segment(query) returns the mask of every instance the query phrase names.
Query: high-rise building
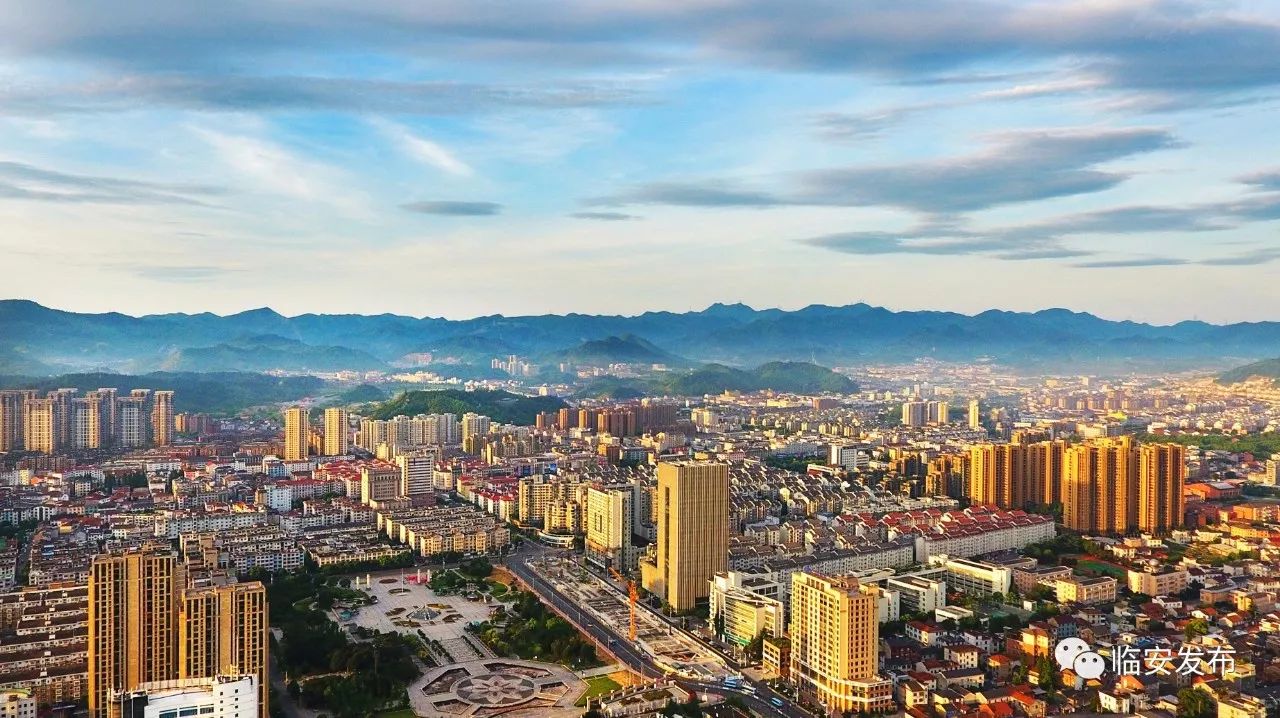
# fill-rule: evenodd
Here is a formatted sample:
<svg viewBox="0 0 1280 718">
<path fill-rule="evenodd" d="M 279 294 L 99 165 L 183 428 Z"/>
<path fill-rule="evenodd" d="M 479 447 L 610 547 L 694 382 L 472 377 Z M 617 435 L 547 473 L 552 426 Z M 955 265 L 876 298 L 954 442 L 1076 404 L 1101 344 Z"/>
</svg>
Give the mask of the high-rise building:
<svg viewBox="0 0 1280 718">
<path fill-rule="evenodd" d="M 918 399 L 913 399 L 902 404 L 902 425 L 912 427 L 924 426 L 927 422 L 928 418 L 928 406 L 925 402 Z"/>
<path fill-rule="evenodd" d="M 625 572 L 635 569 L 632 534 L 633 506 L 635 487 L 631 485 L 619 486 L 593 486 L 588 489 L 586 505 L 586 549 L 588 556 L 606 566 Z"/>
<path fill-rule="evenodd" d="M 1065 441 L 1045 441 L 1025 444 L 1015 436 L 1015 444 L 985 444 L 969 447 L 969 497 L 973 503 L 994 505 L 1008 509 L 1024 509 L 1059 502 Z"/>
<path fill-rule="evenodd" d="M 382 462 L 364 464 L 360 469 L 361 481 L 361 501 L 365 504 L 393 499 L 400 495 L 402 480 L 401 470 L 394 465 Z"/>
<path fill-rule="evenodd" d="M 461 427 L 461 437 L 464 441 L 467 437 L 487 435 L 490 431 L 491 425 L 491 421 L 490 417 L 469 412 L 462 416 Z"/>
<path fill-rule="evenodd" d="M 123 448 L 135 448 L 143 446 L 147 440 L 148 433 L 146 415 L 146 397 L 142 396 L 131 395 L 118 399 L 117 426 L 117 444 Z"/>
<path fill-rule="evenodd" d="M 1125 535 L 1137 527 L 1138 510 L 1137 454 L 1131 436 L 1110 439 L 1100 439 L 1069 447 L 1065 450 L 1062 487 L 1063 522 L 1069 529 L 1088 534 L 1093 533 Z"/>
<path fill-rule="evenodd" d="M 945 401 L 931 401 L 927 403 L 927 423 L 936 424 L 940 425 L 949 423 L 949 404 Z"/>
<path fill-rule="evenodd" d="M 115 446 L 119 440 L 119 432 L 118 419 L 119 405 L 118 388 L 98 388 L 95 393 L 99 399 L 100 414 L 99 422 L 102 446 Z"/>
<path fill-rule="evenodd" d="M 27 401 L 34 398 L 34 392 L 23 390 L 5 390 L 0 392 L 0 452 L 6 452 L 20 450 L 25 447 L 25 434 L 26 430 L 25 409 Z"/>
<path fill-rule="evenodd" d="M 347 410 L 340 408 L 327 408 L 324 413 L 324 456 L 339 456 L 346 455 L 349 451 L 349 416 Z"/>
<path fill-rule="evenodd" d="M 258 582 L 237 583 L 227 578 L 202 579 L 198 585 L 188 585 L 186 571 L 167 545 L 152 545 L 95 556 L 91 566 L 88 593 L 88 697 L 90 718 L 113 718 L 112 705 L 121 695 L 184 679 L 214 678 L 225 673 L 254 675 L 257 690 L 256 705 L 262 715 L 267 715 L 268 618 L 265 588 Z"/>
<path fill-rule="evenodd" d="M 407 453 L 397 455 L 395 461 L 400 470 L 400 488 L 398 493 L 402 496 L 411 498 L 429 494 L 434 491 L 433 484 L 434 471 L 437 458 L 437 451 L 433 448 L 424 448 Z"/>
<path fill-rule="evenodd" d="M 260 715 L 267 716 L 268 674 L 268 615 L 266 590 L 260 582 L 224 583 L 188 588 L 181 592 L 178 602 L 178 668 L 180 678 L 206 678 L 229 672 L 254 675 L 258 694 L 258 710 Z"/>
<path fill-rule="evenodd" d="M 56 400 L 52 398 L 39 399 L 30 397 L 24 403 L 24 445 L 26 450 L 54 454 L 63 446 L 58 428 Z"/>
<path fill-rule="evenodd" d="M 663 597 L 672 609 L 679 611 L 692 609 L 697 600 L 709 596 L 709 581 L 716 573 L 727 569 L 729 524 L 729 472 L 727 464 L 701 461 L 658 463 L 657 476 L 657 535 L 655 559 L 649 570 L 642 569 L 642 575 L 647 574 L 646 589 Z"/>
<path fill-rule="evenodd" d="M 71 400 L 79 391 L 74 388 L 60 388 L 50 392 L 46 395 L 52 400 L 53 412 L 53 424 L 56 437 L 56 447 L 60 450 L 72 445 L 72 431 L 70 419 L 71 409 Z"/>
<path fill-rule="evenodd" d="M 855 577 L 827 577 L 801 572 L 792 574 L 790 602 L 791 679 L 802 695 L 817 701 L 835 715 L 848 711 L 869 712 L 893 707 L 892 683 L 878 677 L 878 593 L 874 586 L 861 586 Z"/>
<path fill-rule="evenodd" d="M 979 399 L 973 399 L 969 401 L 968 410 L 968 425 L 970 429 L 977 430 L 982 429 L 981 405 Z"/>
<path fill-rule="evenodd" d="M 301 461 L 307 459 L 310 435 L 309 417 L 306 408 L 294 406 L 284 410 L 284 441 L 283 460 L 288 461 Z"/>
<path fill-rule="evenodd" d="M 71 411 L 70 420 L 72 431 L 72 448 L 81 450 L 90 449 L 98 449 L 102 447 L 101 407 L 100 398 L 96 392 L 88 392 L 85 397 L 73 398 L 70 405 Z"/>
<path fill-rule="evenodd" d="M 174 407 L 173 403 L 174 391 L 158 390 L 153 393 L 153 405 L 151 415 L 151 427 L 153 442 L 156 446 L 168 446 L 173 443 L 174 423 Z"/>
<path fill-rule="evenodd" d="M 150 548 L 131 552 L 97 555 L 92 563 L 88 591 L 88 707 L 91 718 L 106 718 L 109 704 L 116 692 L 132 690 L 142 683 L 178 679 L 175 593 L 180 585 L 178 574 L 180 568 L 172 552 L 166 548 Z"/>
<path fill-rule="evenodd" d="M 1183 493 L 1186 470 L 1186 448 L 1179 444 L 1147 444 L 1139 447 L 1138 475 L 1138 530 L 1159 535 L 1182 526 L 1184 509 Z"/>
<path fill-rule="evenodd" d="M 153 416 L 151 390 L 147 389 L 134 389 L 130 391 L 130 398 L 140 411 L 139 420 L 141 430 L 139 436 L 141 446 L 151 443 L 153 439 Z"/>
</svg>

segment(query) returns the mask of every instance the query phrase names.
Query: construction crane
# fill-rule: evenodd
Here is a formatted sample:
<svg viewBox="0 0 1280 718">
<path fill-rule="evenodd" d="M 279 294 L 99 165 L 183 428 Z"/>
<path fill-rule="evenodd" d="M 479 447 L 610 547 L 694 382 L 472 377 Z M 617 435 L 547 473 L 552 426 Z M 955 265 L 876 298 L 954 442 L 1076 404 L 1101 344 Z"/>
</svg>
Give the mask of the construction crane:
<svg viewBox="0 0 1280 718">
<path fill-rule="evenodd" d="M 609 571 L 618 581 L 623 583 L 627 586 L 629 603 L 629 640 L 634 643 L 637 637 L 637 605 L 639 598 L 638 591 L 633 581 L 629 580 L 613 567 L 609 567 Z"/>
</svg>

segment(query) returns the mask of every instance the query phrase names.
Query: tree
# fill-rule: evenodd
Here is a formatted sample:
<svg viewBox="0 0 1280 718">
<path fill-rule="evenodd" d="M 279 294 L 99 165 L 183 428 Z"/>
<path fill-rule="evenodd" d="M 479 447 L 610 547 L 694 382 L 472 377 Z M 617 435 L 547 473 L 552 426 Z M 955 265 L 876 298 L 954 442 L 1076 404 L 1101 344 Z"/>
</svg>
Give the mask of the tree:
<svg viewBox="0 0 1280 718">
<path fill-rule="evenodd" d="M 1192 641 L 1197 637 L 1209 634 L 1209 626 L 1206 620 L 1201 618 L 1195 618 L 1188 622 L 1184 630 L 1184 635 L 1187 641 Z"/>
<path fill-rule="evenodd" d="M 1184 688 L 1177 693 L 1178 702 L 1177 718 L 1212 718 L 1216 713 L 1215 701 L 1207 692 L 1196 688 Z"/>
</svg>

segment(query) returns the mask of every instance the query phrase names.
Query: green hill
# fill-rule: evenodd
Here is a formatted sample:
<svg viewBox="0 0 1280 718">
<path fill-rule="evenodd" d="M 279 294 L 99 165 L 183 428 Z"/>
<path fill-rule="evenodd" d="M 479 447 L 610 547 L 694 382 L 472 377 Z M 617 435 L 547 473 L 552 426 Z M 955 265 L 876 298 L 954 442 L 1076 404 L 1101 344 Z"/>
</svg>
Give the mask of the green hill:
<svg viewBox="0 0 1280 718">
<path fill-rule="evenodd" d="M 1218 376 L 1217 381 L 1222 384 L 1231 384 L 1245 381 L 1253 377 L 1269 378 L 1273 380 L 1280 379 L 1280 358 L 1273 358 L 1249 364 L 1226 371 Z"/>
<path fill-rule="evenodd" d="M 496 422 L 528 425 L 534 423 L 537 413 L 555 411 L 568 405 L 557 397 L 526 397 L 503 391 L 486 391 L 441 390 L 437 391 L 409 391 L 379 405 L 369 415 L 376 419 L 389 419 L 399 415 L 413 416 L 418 414 L 449 413 L 460 415 L 469 412 L 473 412 L 491 417 Z"/>
<path fill-rule="evenodd" d="M 341 393 L 335 400 L 335 405 L 339 406 L 384 401 L 389 397 L 385 391 L 371 384 L 361 384 Z"/>
</svg>

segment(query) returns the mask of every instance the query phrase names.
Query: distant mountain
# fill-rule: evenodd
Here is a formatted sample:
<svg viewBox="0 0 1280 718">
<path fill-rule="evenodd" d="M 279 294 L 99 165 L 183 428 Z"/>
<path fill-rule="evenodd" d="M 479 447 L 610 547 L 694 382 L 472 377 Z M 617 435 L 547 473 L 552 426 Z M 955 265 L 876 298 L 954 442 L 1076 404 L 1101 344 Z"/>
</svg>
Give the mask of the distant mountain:
<svg viewBox="0 0 1280 718">
<path fill-rule="evenodd" d="M 1222 373 L 1218 376 L 1217 381 L 1222 384 L 1230 384 L 1242 382 L 1254 378 L 1268 378 L 1274 380 L 1280 380 L 1280 358 L 1273 358 L 1245 365 Z"/>
<path fill-rule="evenodd" d="M 0 389 L 30 388 L 45 391 L 57 388 L 72 387 L 85 391 L 106 387 L 116 387 L 125 395 L 132 389 L 174 390 L 174 407 L 178 411 L 230 415 L 250 407 L 297 400 L 320 392 L 325 384 L 322 380 L 310 376 L 278 377 L 261 374 L 232 372 L 194 373 L 157 372 L 143 375 L 126 375 L 106 373 L 65 374 L 53 377 L 0 376 Z"/>
<path fill-rule="evenodd" d="M 392 315 L 306 315 L 287 317 L 265 308 L 224 316 L 209 314 L 167 314 L 132 317 L 117 313 L 83 314 L 54 310 L 26 300 L 0 301 L 0 366 L 61 367 L 143 372 L 167 366 L 202 367 L 187 350 L 198 350 L 212 366 L 263 367 L 283 358 L 278 340 L 297 341 L 291 366 L 357 368 L 390 363 L 406 355 L 432 352 L 434 360 L 451 359 L 484 367 L 492 357 L 514 354 L 536 358 L 573 349 L 607 355 L 634 352 L 635 347 L 609 346 L 610 338 L 642 337 L 648 348 L 697 361 L 745 368 L 772 361 L 811 361 L 830 366 L 906 360 L 921 357 L 959 361 L 987 360 L 1039 370 L 1099 371 L 1159 367 L 1221 367 L 1280 355 L 1280 322 L 1216 325 L 1191 321 L 1165 326 L 1102 319 L 1091 314 L 1052 309 L 1029 313 L 992 310 L 975 315 L 931 311 L 897 312 L 865 304 L 838 306 L 813 305 L 792 311 L 719 304 L 692 313 L 650 312 L 634 316 L 572 314 L 512 317 L 493 315 L 460 320 Z M 246 337 L 275 337 L 246 348 Z"/>
<path fill-rule="evenodd" d="M 621 336 L 609 336 L 605 338 L 585 341 L 574 347 L 558 351 L 545 356 L 548 362 L 565 362 L 595 365 L 604 365 L 619 363 L 689 365 L 688 360 L 665 351 L 643 338 L 632 334 L 628 334 Z"/>
<path fill-rule="evenodd" d="M 161 362 L 161 369 L 173 371 L 264 371 L 277 370 L 328 372 L 346 370 L 375 370 L 385 368 L 384 362 L 360 350 L 339 346 L 312 346 L 297 340 L 269 334 L 249 337 L 243 340 L 206 347 L 195 347 L 175 350 Z"/>
<path fill-rule="evenodd" d="M 402 393 L 396 397 L 377 406 L 369 415 L 376 419 L 389 419 L 400 415 L 413 416 L 419 414 L 446 413 L 459 414 L 473 412 L 485 415 L 498 422 L 530 425 L 534 423 L 537 413 L 555 411 L 568 405 L 564 401 L 551 396 L 528 397 L 502 391 L 483 391 L 442 390 L 438 391 L 411 391 Z"/>
</svg>

